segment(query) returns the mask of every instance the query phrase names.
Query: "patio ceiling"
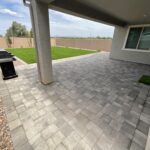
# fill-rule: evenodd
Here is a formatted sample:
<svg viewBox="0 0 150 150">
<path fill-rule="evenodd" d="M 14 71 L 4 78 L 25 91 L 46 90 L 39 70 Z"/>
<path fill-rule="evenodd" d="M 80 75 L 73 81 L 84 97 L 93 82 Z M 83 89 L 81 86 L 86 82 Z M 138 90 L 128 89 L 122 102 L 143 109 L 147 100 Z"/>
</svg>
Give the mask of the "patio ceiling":
<svg viewBox="0 0 150 150">
<path fill-rule="evenodd" d="M 71 14 L 89 19 L 96 21 L 114 25 L 124 26 L 128 24 L 146 24 L 150 23 L 150 11 L 149 7 L 150 5 L 150 1 L 148 0 L 136 1 L 138 0 L 131 0 L 133 1 L 128 0 L 124 1 L 125 0 L 119 1 L 121 0 L 115 0 L 111 1 L 105 0 L 59 0 L 41 0 L 39 1 L 50 3 L 49 8 L 60 11 L 65 12 Z"/>
</svg>

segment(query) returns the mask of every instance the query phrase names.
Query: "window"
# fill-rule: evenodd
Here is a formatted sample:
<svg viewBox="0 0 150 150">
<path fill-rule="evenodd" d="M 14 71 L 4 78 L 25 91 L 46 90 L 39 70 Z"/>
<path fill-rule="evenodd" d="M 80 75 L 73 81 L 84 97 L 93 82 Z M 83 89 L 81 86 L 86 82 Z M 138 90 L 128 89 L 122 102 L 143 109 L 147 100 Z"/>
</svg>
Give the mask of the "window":
<svg viewBox="0 0 150 150">
<path fill-rule="evenodd" d="M 145 27 L 141 35 L 140 41 L 139 42 L 138 49 L 150 50 L 150 27 Z"/>
<path fill-rule="evenodd" d="M 128 36 L 125 47 L 126 49 L 130 49 L 145 50 L 150 50 L 150 26 L 148 27 L 132 27 L 130 28 Z"/>
</svg>

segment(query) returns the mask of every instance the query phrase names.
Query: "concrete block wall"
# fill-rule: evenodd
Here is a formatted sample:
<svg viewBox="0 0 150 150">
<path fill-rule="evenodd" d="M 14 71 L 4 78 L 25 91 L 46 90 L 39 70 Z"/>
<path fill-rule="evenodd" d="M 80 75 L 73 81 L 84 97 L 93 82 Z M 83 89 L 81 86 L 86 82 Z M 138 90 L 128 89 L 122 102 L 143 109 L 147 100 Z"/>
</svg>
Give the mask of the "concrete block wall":
<svg viewBox="0 0 150 150">
<path fill-rule="evenodd" d="M 34 39 L 32 38 L 24 38 L 16 37 L 12 38 L 14 37 L 11 38 L 12 42 L 11 47 L 9 46 L 6 40 L 6 38 L 0 38 L 0 48 L 33 48 L 34 46 Z M 52 46 L 56 46 L 56 40 L 52 38 L 50 39 L 51 43 Z"/>
<path fill-rule="evenodd" d="M 76 39 L 72 38 L 74 39 L 57 38 L 56 39 L 56 45 L 61 46 L 67 47 L 71 47 L 85 49 L 96 50 L 109 51 L 111 50 L 112 40 L 110 39 Z"/>
<path fill-rule="evenodd" d="M 51 45 L 54 46 L 58 46 L 69 47 L 85 49 L 96 50 L 109 51 L 111 50 L 112 40 L 110 39 L 74 39 L 58 38 L 51 38 Z M 11 48 L 30 48 L 34 47 L 34 42 L 33 38 L 20 38 L 14 37 L 16 38 L 11 38 L 12 42 Z M 7 43 L 5 38 L 0 38 L 0 48 L 9 48 L 9 45 Z"/>
</svg>

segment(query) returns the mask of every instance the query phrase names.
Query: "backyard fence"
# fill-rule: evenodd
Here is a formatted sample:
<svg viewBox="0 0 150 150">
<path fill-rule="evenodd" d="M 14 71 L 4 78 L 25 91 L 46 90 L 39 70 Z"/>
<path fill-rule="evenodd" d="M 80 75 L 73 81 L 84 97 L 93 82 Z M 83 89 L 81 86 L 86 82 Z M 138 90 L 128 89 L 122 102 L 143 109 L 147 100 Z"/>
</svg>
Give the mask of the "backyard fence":
<svg viewBox="0 0 150 150">
<path fill-rule="evenodd" d="M 85 49 L 98 50 L 109 51 L 111 50 L 112 40 L 110 39 L 70 39 L 60 38 L 56 38 L 56 45 L 60 46 L 69 47 L 78 48 Z"/>
<path fill-rule="evenodd" d="M 68 38 L 51 38 L 51 46 L 57 46 L 70 47 L 84 49 L 98 50 L 109 51 L 111 50 L 112 40 L 110 39 L 84 39 Z M 0 48 L 33 48 L 34 46 L 34 42 L 33 38 L 24 38 L 12 37 L 11 40 L 12 43 L 10 45 L 7 41 L 6 38 L 2 38 L 4 37 L 0 38 Z"/>
<path fill-rule="evenodd" d="M 33 48 L 34 46 L 34 39 L 32 38 L 24 38 L 16 37 L 12 37 L 11 39 L 10 37 L 12 44 L 9 44 L 6 39 L 7 38 L 0 38 L 0 48 Z M 55 41 L 54 39 L 51 39 L 51 42 L 52 46 L 56 46 Z"/>
</svg>

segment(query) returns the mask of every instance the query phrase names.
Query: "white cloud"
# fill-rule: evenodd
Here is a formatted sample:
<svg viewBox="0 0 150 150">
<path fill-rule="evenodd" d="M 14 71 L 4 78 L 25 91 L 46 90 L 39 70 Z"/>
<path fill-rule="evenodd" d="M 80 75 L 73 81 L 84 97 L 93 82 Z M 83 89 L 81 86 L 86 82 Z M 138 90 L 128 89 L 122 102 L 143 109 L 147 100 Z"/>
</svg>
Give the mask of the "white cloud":
<svg viewBox="0 0 150 150">
<path fill-rule="evenodd" d="M 86 37 L 86 36 L 90 37 L 90 36 L 94 37 L 98 36 L 105 37 L 113 37 L 114 27 L 100 23 L 96 22 L 81 18 L 74 16 L 59 12 L 52 10 L 49 11 L 50 16 L 51 32 L 52 35 L 69 36 L 77 36 Z"/>
<path fill-rule="evenodd" d="M 23 0 L 1 0 L 2 2 L 9 3 L 20 3 L 18 4 L 23 3 Z"/>
<path fill-rule="evenodd" d="M 85 37 L 94 36 L 92 37 L 101 36 L 108 36 L 112 37 L 114 29 L 112 26 L 104 25 L 105 24 L 98 23 L 70 15 L 52 10 L 49 10 L 50 23 L 51 31 L 51 36 L 70 36 Z M 9 2 L 9 4 L 12 4 L 8 6 L 0 4 L 0 14 L 6 14 L 4 15 L 0 15 L 0 34 L 2 34 L 4 35 L 6 31 L 10 26 L 12 23 L 12 21 L 16 21 L 26 26 L 29 31 L 31 28 L 31 22 L 30 18 L 29 9 L 22 4 L 22 0 L 0 0 L 1 1 Z M 19 3 L 20 1 L 20 5 Z"/>
<path fill-rule="evenodd" d="M 70 21 L 79 21 L 84 20 L 82 18 L 71 15 L 60 12 L 52 10 L 50 10 L 50 13 L 55 14 L 60 16 L 64 19 Z"/>
<path fill-rule="evenodd" d="M 112 37 L 114 30 L 114 28 L 112 27 L 108 27 L 104 25 L 100 24 L 90 24 L 89 22 L 87 27 L 84 23 L 83 25 L 79 23 L 75 24 L 71 24 L 67 25 L 62 23 L 51 21 L 50 20 L 50 25 L 51 29 L 50 31 L 52 36 L 61 36 L 78 37 L 95 37 L 99 36 L 104 37 Z"/>
<path fill-rule="evenodd" d="M 67 27 L 67 25 L 60 22 L 50 21 L 50 25 L 55 28 L 56 27 L 62 28 L 66 30 L 66 32 L 69 27 L 72 31 L 72 29 L 77 30 L 87 31 L 89 29 L 86 29 L 86 28 L 82 26 L 78 26 L 73 24 L 69 24 Z"/>
<path fill-rule="evenodd" d="M 0 9 L 0 13 L 5 14 L 12 15 L 10 16 L 22 17 L 21 15 L 16 12 L 9 9 Z"/>
</svg>

